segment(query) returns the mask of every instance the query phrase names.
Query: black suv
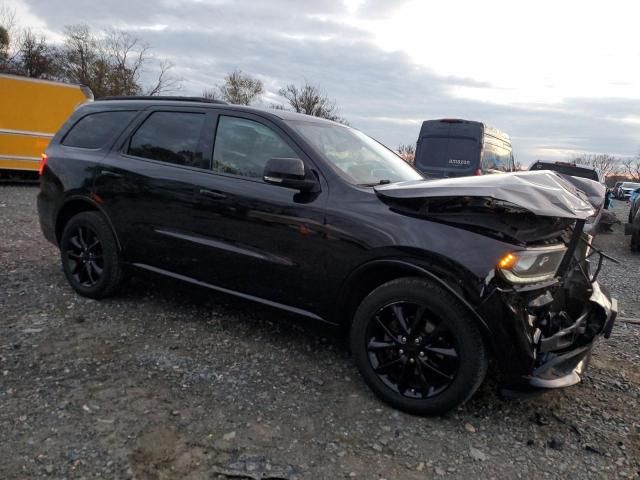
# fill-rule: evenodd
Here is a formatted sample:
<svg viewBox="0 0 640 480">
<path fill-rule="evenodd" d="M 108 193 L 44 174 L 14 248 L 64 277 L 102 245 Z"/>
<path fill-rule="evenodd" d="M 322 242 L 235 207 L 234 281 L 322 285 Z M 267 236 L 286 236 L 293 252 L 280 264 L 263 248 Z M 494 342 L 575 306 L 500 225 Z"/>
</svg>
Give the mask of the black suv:
<svg viewBox="0 0 640 480">
<path fill-rule="evenodd" d="M 312 320 L 347 327 L 354 359 L 366 382 L 381 399 L 401 409 L 418 414 L 440 414 L 469 399 L 484 379 L 490 357 L 499 365 L 502 385 L 513 390 L 563 387 L 578 382 L 597 336 L 610 334 L 617 305 L 588 272 L 594 251 L 582 229 L 593 209 L 584 195 L 553 172 L 533 172 L 428 181 L 393 152 L 355 129 L 325 120 L 278 110 L 267 110 L 216 103 L 157 99 L 102 100 L 80 107 L 54 137 L 43 158 L 38 208 L 43 235 L 60 248 L 63 270 L 71 286 L 81 295 L 98 299 L 114 293 L 127 272 L 142 269 L 293 312 Z"/>
</svg>

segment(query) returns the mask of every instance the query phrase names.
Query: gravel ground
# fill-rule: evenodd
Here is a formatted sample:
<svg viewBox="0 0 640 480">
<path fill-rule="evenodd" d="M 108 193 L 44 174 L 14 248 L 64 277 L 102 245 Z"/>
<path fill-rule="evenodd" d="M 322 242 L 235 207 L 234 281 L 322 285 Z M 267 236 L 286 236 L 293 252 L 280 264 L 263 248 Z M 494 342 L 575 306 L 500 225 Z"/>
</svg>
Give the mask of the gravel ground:
<svg viewBox="0 0 640 480">
<path fill-rule="evenodd" d="M 41 237 L 35 210 L 36 186 L 0 185 L 0 478 L 137 478 L 142 479 L 199 478 L 311 478 L 420 479 L 437 477 L 484 478 L 640 478 L 640 325 L 617 322 L 610 340 L 598 343 L 584 383 L 528 400 L 501 401 L 489 384 L 459 410 L 440 418 L 417 418 L 388 408 L 373 397 L 359 377 L 341 338 L 276 311 L 166 280 L 143 276 L 134 277 L 120 296 L 98 302 L 79 297 L 67 286 L 59 265 L 57 250 Z M 597 244 L 622 261 L 621 265 L 606 264 L 601 278 L 619 299 L 622 317 L 640 317 L 639 285 L 640 255 L 632 255 L 618 225 L 614 233 L 601 235 Z M 627 218 L 623 203 L 616 206 L 619 219 Z"/>
</svg>

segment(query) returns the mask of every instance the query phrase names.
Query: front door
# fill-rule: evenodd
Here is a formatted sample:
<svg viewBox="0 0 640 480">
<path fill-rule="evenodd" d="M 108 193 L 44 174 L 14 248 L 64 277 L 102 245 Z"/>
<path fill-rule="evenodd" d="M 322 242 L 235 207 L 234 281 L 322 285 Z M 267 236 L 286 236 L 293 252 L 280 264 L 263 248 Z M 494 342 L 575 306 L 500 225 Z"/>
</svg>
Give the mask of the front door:
<svg viewBox="0 0 640 480">
<path fill-rule="evenodd" d="M 323 296 L 319 292 L 326 281 L 324 261 L 329 245 L 324 230 L 324 206 L 327 196 L 327 186 L 311 162 L 283 131 L 267 120 L 255 115 L 239 112 L 221 112 L 215 120 L 211 173 L 198 177 L 195 208 L 193 212 L 194 230 L 200 244 L 199 251 L 203 252 L 200 270 L 193 273 L 204 281 L 236 291 L 310 312 L 318 311 L 316 302 Z M 262 179 L 266 161 L 274 157 L 295 157 L 304 160 L 307 174 L 315 176 L 321 183 L 321 192 L 312 194 L 304 194 L 296 190 L 265 183 Z"/>
</svg>

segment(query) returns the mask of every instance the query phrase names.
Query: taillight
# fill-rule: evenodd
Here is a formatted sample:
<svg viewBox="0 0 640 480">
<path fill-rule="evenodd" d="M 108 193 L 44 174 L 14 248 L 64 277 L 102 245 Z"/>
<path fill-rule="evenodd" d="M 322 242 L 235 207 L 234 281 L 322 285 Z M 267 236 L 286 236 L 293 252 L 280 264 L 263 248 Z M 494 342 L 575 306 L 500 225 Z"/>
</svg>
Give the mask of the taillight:
<svg viewBox="0 0 640 480">
<path fill-rule="evenodd" d="M 482 171 L 479 167 L 475 172 L 474 174 L 475 176 L 479 176 L 482 175 Z"/>
<path fill-rule="evenodd" d="M 48 156 L 46 153 L 42 153 L 41 156 L 41 160 L 39 169 L 39 173 L 40 177 L 42 175 L 47 162 Z"/>
</svg>

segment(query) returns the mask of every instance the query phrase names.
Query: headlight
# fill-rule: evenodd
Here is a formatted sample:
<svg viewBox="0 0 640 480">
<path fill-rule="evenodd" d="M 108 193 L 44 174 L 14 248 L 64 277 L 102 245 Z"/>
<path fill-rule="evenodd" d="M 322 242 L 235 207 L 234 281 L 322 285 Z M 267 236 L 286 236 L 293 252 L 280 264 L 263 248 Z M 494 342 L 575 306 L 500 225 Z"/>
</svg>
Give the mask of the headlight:
<svg viewBox="0 0 640 480">
<path fill-rule="evenodd" d="M 498 264 L 498 269 L 506 280 L 515 284 L 521 284 L 542 282 L 553 278 L 554 277 L 567 250 L 563 244 L 551 247 L 533 248 L 509 253 L 502 258 Z"/>
</svg>

